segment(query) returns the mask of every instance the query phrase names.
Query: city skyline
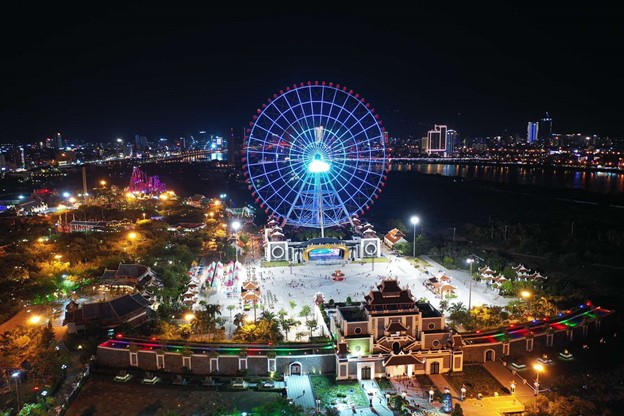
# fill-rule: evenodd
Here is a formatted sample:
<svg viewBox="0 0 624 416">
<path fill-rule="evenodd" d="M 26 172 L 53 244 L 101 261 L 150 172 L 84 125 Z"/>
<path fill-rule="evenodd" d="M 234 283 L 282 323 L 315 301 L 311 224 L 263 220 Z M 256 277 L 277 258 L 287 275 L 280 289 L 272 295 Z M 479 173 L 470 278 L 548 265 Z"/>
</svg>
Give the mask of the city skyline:
<svg viewBox="0 0 624 416">
<path fill-rule="evenodd" d="M 10 22 L 3 26 L 5 63 L 1 69 L 4 101 L 0 105 L 0 140 L 38 141 L 59 131 L 67 138 L 101 141 L 116 137 L 174 137 L 196 134 L 201 130 L 223 135 L 247 125 L 259 104 L 273 93 L 295 83 L 319 80 L 344 84 L 374 103 L 391 135 L 420 137 L 436 124 L 444 124 L 466 136 L 506 134 L 526 135 L 527 122 L 539 120 L 547 111 L 553 118 L 553 132 L 595 134 L 620 138 L 624 130 L 614 105 L 622 85 L 617 84 L 608 40 L 622 37 L 608 3 L 555 2 L 496 5 L 496 9 L 471 5 L 390 7 L 369 10 L 316 3 L 314 8 L 285 11 L 265 5 L 216 12 L 194 3 L 137 3 L 81 12 L 70 4 L 42 6 L 32 11 L 16 5 Z"/>
</svg>

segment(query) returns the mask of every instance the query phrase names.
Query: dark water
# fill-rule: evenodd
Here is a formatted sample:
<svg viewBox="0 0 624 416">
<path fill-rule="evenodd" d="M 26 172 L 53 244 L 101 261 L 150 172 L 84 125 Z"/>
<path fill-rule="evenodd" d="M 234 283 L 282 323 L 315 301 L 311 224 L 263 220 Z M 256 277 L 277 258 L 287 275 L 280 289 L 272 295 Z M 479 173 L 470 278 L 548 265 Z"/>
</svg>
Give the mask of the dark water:
<svg viewBox="0 0 624 416">
<path fill-rule="evenodd" d="M 608 218 L 615 224 L 623 222 L 624 208 L 624 192 L 620 192 L 622 185 L 622 175 L 549 170 L 536 168 L 415 164 L 409 169 L 397 169 L 389 172 L 387 182 L 380 197 L 367 213 L 366 217 L 379 232 L 385 231 L 389 219 L 398 219 L 409 225 L 409 216 L 418 215 L 421 219 L 422 231 L 448 232 L 450 227 L 458 227 L 467 222 L 480 222 L 502 217 L 509 221 L 529 221 L 546 222 L 566 218 Z M 229 206 L 240 207 L 253 203 L 251 193 L 244 184 L 226 180 L 225 175 L 208 180 L 201 180 L 201 171 L 206 165 L 198 163 L 143 164 L 141 168 L 147 175 L 157 175 L 166 186 L 183 198 L 199 193 L 209 197 L 227 194 Z M 132 166 L 117 166 L 111 167 L 89 166 L 87 172 L 88 188 L 94 188 L 101 179 L 123 188 L 127 186 L 132 170 Z M 53 185 L 58 191 L 79 192 L 82 187 L 82 174 L 78 169 Z M 263 224 L 266 220 L 265 213 L 258 208 L 256 223 Z"/>
<path fill-rule="evenodd" d="M 520 166 L 521 165 L 506 166 L 463 164 L 440 164 L 418 163 L 409 164 L 393 162 L 391 166 L 392 171 L 399 172 L 415 172 L 419 173 L 458 177 L 500 183 L 519 185 L 530 185 L 563 189 L 576 189 L 605 194 L 624 194 L 624 173 L 618 172 L 589 171 L 564 168 Z"/>
</svg>

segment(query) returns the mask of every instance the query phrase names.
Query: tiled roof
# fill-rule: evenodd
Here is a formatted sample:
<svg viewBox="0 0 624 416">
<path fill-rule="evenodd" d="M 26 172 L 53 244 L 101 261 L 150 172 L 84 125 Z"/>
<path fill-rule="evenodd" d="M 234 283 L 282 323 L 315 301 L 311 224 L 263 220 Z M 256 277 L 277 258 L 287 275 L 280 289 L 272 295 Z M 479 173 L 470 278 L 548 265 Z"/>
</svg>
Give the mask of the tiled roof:
<svg viewBox="0 0 624 416">
<path fill-rule="evenodd" d="M 420 364 L 424 363 L 416 357 L 410 354 L 399 354 L 397 355 L 392 355 L 384 362 L 384 366 L 395 366 L 399 365 Z"/>
</svg>

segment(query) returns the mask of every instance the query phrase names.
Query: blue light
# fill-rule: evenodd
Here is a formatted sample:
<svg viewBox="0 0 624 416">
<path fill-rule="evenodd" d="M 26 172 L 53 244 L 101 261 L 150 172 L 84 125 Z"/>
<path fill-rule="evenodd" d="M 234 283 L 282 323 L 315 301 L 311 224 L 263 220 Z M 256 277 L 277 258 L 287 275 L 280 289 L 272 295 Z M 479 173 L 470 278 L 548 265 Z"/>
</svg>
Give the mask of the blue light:
<svg viewBox="0 0 624 416">
<path fill-rule="evenodd" d="M 323 160 L 323 156 L 318 153 L 314 155 L 314 160 L 309 164 L 308 168 L 309 172 L 314 173 L 321 173 L 328 172 L 330 168 L 330 164 L 324 161 Z"/>
</svg>

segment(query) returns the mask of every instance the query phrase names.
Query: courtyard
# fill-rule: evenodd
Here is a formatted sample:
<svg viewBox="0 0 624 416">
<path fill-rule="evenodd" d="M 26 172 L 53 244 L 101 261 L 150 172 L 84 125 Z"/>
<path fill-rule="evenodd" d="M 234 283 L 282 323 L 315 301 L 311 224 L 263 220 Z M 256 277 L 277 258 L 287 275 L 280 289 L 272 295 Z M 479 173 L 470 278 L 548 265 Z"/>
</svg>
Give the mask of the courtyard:
<svg viewBox="0 0 624 416">
<path fill-rule="evenodd" d="M 386 249 L 382 257 L 363 261 L 342 261 L 329 264 L 316 262 L 288 265 L 282 262 L 273 267 L 264 267 L 259 258 L 248 261 L 241 259 L 238 272 L 238 279 L 230 286 L 218 285 L 207 292 L 199 295 L 196 303 L 203 301 L 208 304 L 219 304 L 223 317 L 230 317 L 243 312 L 253 319 L 254 312 L 253 307 L 243 302 L 240 295 L 242 281 L 252 279 L 258 283 L 260 294 L 255 313 L 257 317 L 265 310 L 276 313 L 282 309 L 292 316 L 298 317 L 302 307 L 307 306 L 312 308 L 319 293 L 325 301 L 345 302 L 349 296 L 353 302 L 363 301 L 365 295 L 385 278 L 397 278 L 401 287 L 408 287 L 415 299 L 427 299 L 434 307 L 439 308 L 442 297 L 434 293 L 425 286 L 427 279 L 442 272 L 451 277 L 453 285 L 457 287 L 456 297 L 447 300 L 450 304 L 461 302 L 465 305 L 469 305 L 469 296 L 473 306 L 485 305 L 504 306 L 511 300 L 498 295 L 497 291 L 487 288 L 484 283 L 473 281 L 471 291 L 469 273 L 464 270 L 448 270 L 427 256 L 422 256 L 416 263 L 410 259 L 392 254 Z M 296 334 L 310 334 L 301 320 L 301 326 L 289 332 L 288 341 L 307 340 Z M 234 330 L 233 319 L 229 319 L 226 325 L 226 336 L 231 336 Z M 331 277 L 338 269 L 344 277 L 340 281 L 335 280 Z M 312 335 L 323 335 L 318 328 Z M 205 261 L 203 267 L 204 273 L 209 267 Z"/>
</svg>

